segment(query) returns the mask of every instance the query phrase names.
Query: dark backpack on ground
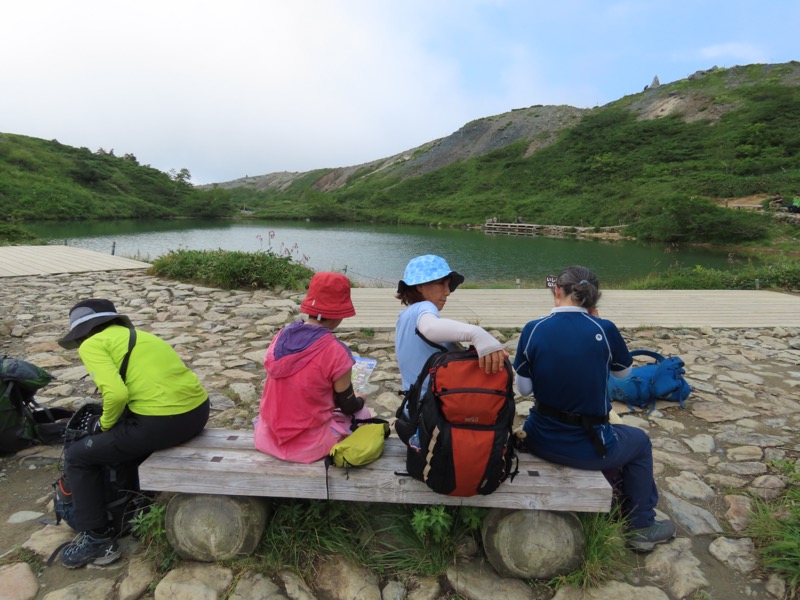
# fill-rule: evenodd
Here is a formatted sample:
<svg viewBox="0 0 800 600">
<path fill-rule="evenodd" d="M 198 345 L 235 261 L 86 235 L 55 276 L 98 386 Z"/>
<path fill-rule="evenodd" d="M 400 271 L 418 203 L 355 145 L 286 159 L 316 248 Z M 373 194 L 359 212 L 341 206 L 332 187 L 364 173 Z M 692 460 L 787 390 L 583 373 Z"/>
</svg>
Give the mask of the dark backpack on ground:
<svg viewBox="0 0 800 600">
<path fill-rule="evenodd" d="M 124 535 L 130 532 L 131 522 L 137 514 L 152 502 L 150 498 L 139 491 L 138 465 L 134 462 L 103 467 L 105 490 L 105 504 L 109 523 L 115 528 L 117 535 Z M 89 430 L 102 413 L 102 405 L 98 403 L 88 403 L 81 407 L 75 414 L 66 427 L 64 449 L 90 435 Z M 53 498 L 56 525 L 63 521 L 74 529 L 72 497 L 71 489 L 67 477 L 63 474 L 53 485 L 54 493 Z"/>
<path fill-rule="evenodd" d="M 59 407 L 47 407 L 39 405 L 34 398 L 36 392 L 53 380 L 53 376 L 43 369 L 23 360 L 0 356 L 0 453 L 12 453 L 37 444 L 61 443 L 68 419 L 74 414 L 72 410 Z"/>
<path fill-rule="evenodd" d="M 686 372 L 684 368 L 685 362 L 676 356 L 667 358 L 656 352 L 645 350 L 631 351 L 632 356 L 645 356 L 654 359 L 655 363 L 634 367 L 627 378 L 617 378 L 609 376 L 607 386 L 609 397 L 612 401 L 624 402 L 630 409 L 634 406 L 642 408 L 648 408 L 652 411 L 657 400 L 664 400 L 678 402 L 683 409 L 685 400 L 691 392 L 691 388 L 683 376 Z"/>
<path fill-rule="evenodd" d="M 516 475 L 512 430 L 515 413 L 512 367 L 507 359 L 501 371 L 488 376 L 479 366 L 475 350 L 438 352 L 429 358 L 397 413 L 401 427 L 395 429 L 412 432 L 408 444 L 406 467 L 409 475 L 424 482 L 434 492 L 454 496 L 486 495 L 495 491 L 502 482 Z M 428 375 L 431 379 L 426 393 L 420 398 L 420 391 Z M 410 418 L 404 423 L 406 410 Z"/>
</svg>

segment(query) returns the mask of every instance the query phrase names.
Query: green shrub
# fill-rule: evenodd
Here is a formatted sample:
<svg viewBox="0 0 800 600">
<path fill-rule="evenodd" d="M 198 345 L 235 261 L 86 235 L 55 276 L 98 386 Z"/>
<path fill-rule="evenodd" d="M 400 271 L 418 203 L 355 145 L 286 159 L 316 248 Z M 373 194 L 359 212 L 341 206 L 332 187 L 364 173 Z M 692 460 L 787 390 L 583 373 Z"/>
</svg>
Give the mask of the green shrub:
<svg viewBox="0 0 800 600">
<path fill-rule="evenodd" d="M 765 289 L 795 290 L 800 289 L 800 260 L 779 259 L 773 262 L 755 264 L 749 263 L 741 268 L 728 271 L 704 267 L 697 265 L 691 268 L 677 266 L 671 267 L 664 273 L 653 274 L 643 279 L 634 280 L 625 285 L 629 289 Z"/>
<path fill-rule="evenodd" d="M 0 245 L 10 245 L 24 243 L 32 243 L 39 242 L 38 238 L 33 234 L 21 227 L 13 224 L 0 223 Z"/>
<path fill-rule="evenodd" d="M 290 256 L 279 256 L 270 251 L 263 251 L 252 253 L 236 251 L 219 250 L 210 251 L 190 250 L 172 251 L 154 260 L 150 271 L 155 275 L 182 281 L 189 281 L 226 289 L 266 289 L 283 288 L 297 290 L 305 290 L 314 272 L 306 266 L 293 262 Z"/>
<path fill-rule="evenodd" d="M 769 231 L 769 222 L 763 215 L 747 211 L 735 211 L 720 207 L 706 200 L 676 196 L 664 201 L 659 210 L 636 223 L 628 226 L 622 231 L 626 235 L 631 235 L 643 241 L 664 242 L 706 242 L 724 244 L 766 239 Z"/>
</svg>

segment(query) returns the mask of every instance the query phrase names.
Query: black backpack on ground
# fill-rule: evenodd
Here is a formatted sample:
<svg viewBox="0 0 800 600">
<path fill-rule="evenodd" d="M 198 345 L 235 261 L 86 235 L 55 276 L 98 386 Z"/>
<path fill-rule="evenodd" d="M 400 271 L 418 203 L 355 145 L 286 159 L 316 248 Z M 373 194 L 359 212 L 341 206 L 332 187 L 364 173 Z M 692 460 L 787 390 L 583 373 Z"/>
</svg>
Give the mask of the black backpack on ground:
<svg viewBox="0 0 800 600">
<path fill-rule="evenodd" d="M 402 440 L 408 444 L 406 467 L 409 475 L 424 482 L 432 490 L 438 493 L 455 496 L 487 495 L 495 491 L 502 482 L 515 476 L 517 472 L 512 430 L 515 414 L 512 367 L 507 359 L 499 373 L 487 374 L 479 367 L 477 353 L 473 350 L 460 351 L 441 351 L 430 356 L 397 412 L 398 422 L 395 427 Z M 420 391 L 427 377 L 431 379 L 426 394 L 420 398 Z"/>
<path fill-rule="evenodd" d="M 0 356 L 0 453 L 12 453 L 37 444 L 61 443 L 68 419 L 73 415 L 73 411 L 65 408 L 40 406 L 34 399 L 35 393 L 55 378 L 43 369 L 26 361 L 5 356 Z"/>
</svg>

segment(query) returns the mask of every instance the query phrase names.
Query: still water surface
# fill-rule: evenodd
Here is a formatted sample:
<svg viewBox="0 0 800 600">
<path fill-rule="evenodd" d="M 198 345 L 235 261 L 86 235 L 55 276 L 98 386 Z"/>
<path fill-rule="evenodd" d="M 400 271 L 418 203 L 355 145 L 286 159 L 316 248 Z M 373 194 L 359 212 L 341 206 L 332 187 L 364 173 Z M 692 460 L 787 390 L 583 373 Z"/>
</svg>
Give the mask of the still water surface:
<svg viewBox="0 0 800 600">
<path fill-rule="evenodd" d="M 409 259 L 420 254 L 439 254 L 447 259 L 451 267 L 465 275 L 468 282 L 490 285 L 494 282 L 512 282 L 519 277 L 522 287 L 543 287 L 545 277 L 571 264 L 582 264 L 596 271 L 602 282 L 613 283 L 664 271 L 674 264 L 728 269 L 727 253 L 698 248 L 667 249 L 664 245 L 648 245 L 632 242 L 609 243 L 601 241 L 489 235 L 476 231 L 404 226 L 357 224 L 327 224 L 263 221 L 232 222 L 228 221 L 168 220 L 162 221 L 71 222 L 26 224 L 27 229 L 54 242 L 109 253 L 114 246 L 116 255 L 149 260 L 176 249 L 220 249 L 253 252 L 271 248 L 276 252 L 290 252 L 294 258 L 316 270 L 344 271 L 362 285 L 395 286 Z"/>
</svg>

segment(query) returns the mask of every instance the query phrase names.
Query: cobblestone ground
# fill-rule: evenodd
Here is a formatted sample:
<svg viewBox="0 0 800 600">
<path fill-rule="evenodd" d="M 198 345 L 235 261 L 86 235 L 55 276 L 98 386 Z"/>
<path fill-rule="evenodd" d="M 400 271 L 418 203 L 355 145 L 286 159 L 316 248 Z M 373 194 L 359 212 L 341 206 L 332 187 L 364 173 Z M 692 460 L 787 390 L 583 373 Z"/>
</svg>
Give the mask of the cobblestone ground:
<svg viewBox="0 0 800 600">
<path fill-rule="evenodd" d="M 679 523 L 679 538 L 648 555 L 631 555 L 629 568 L 590 597 L 699 599 L 782 598 L 785 594 L 782 581 L 759 568 L 752 541 L 744 535 L 754 497 L 772 498 L 782 493 L 787 481 L 770 463 L 800 455 L 800 328 L 778 327 L 769 329 L 622 330 L 631 349 L 643 348 L 683 357 L 693 392 L 685 409 L 662 402 L 652 414 L 631 414 L 619 406 L 624 422 L 645 429 L 653 439 L 656 475 L 661 493 L 659 509 Z M 97 399 L 75 352 L 63 351 L 55 341 L 64 331 L 68 309 L 77 300 L 89 297 L 109 297 L 135 324 L 168 340 L 200 377 L 212 399 L 211 427 L 249 428 L 257 410 L 264 377 L 262 360 L 269 341 L 277 329 L 296 318 L 299 299 L 289 294 L 226 291 L 170 282 L 131 271 L 2 279 L 3 294 L 0 300 L 0 353 L 37 363 L 58 377 L 36 397 L 43 404 L 73 406 L 91 397 Z M 498 577 L 476 555 L 453 567 L 439 580 L 392 581 L 375 578 L 354 565 L 335 564 L 342 586 L 330 590 L 331 575 L 324 567 L 304 581 L 287 571 L 272 581 L 250 572 L 234 583 L 232 571 L 220 565 L 183 565 L 159 583 L 139 556 L 141 550 L 134 541 L 125 540 L 126 558 L 111 567 L 67 571 L 57 564 L 34 575 L 25 563 L 10 563 L 0 568 L 0 589 L 20 591 L 16 598 L 58 598 L 217 597 L 234 588 L 233 598 L 351 598 L 356 582 L 362 598 L 440 598 L 457 593 L 464 598 L 550 598 L 549 590 Z M 50 484 L 56 477 L 57 448 L 38 448 L 0 459 L 0 554 L 7 555 L 20 545 L 46 557 L 59 542 L 70 537 L 63 529 L 43 526 L 38 519 L 47 516 Z M 337 333 L 356 353 L 380 359 L 369 385 L 368 405 L 380 416 L 391 417 L 399 401 L 399 375 L 394 354 L 392 332 L 342 331 Z M 513 354 L 516 347 L 516 332 L 494 331 Z M 531 406 L 527 399 L 517 398 L 520 422 Z M 568 589 L 555 594 L 559 600 L 574 597 Z"/>
</svg>

